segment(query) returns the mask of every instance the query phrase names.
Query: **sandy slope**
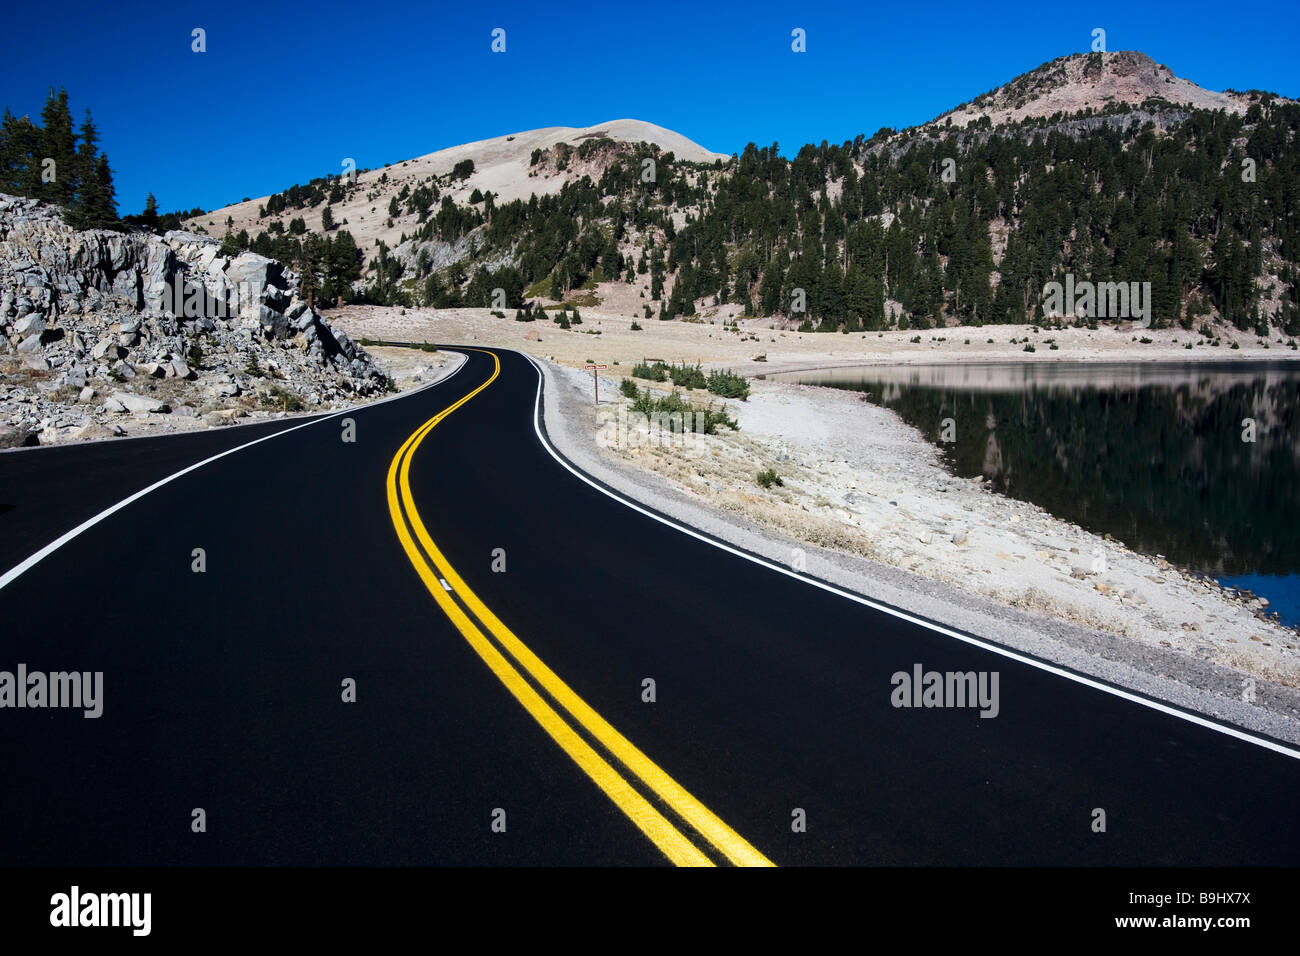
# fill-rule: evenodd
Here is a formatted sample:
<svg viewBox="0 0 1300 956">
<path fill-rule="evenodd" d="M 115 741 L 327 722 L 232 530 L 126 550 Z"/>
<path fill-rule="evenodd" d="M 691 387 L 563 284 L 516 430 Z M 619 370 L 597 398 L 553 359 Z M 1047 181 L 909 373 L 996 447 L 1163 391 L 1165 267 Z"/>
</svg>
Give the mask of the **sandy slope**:
<svg viewBox="0 0 1300 956">
<path fill-rule="evenodd" d="M 387 226 L 389 200 L 407 185 L 412 191 L 432 178 L 448 175 L 459 161 L 472 160 L 476 169 L 474 175 L 441 192 L 463 206 L 475 189 L 496 194 L 498 203 L 558 192 L 565 183 L 596 171 L 574 160 L 564 172 L 543 176 L 530 176 L 531 152 L 565 142 L 577 148 L 585 139 L 602 136 L 621 142 L 653 144 L 683 160 L 705 163 L 731 158 L 727 155 L 711 152 L 676 132 L 640 120 L 620 119 L 586 128 L 552 127 L 526 131 L 456 146 L 358 174 L 360 187 L 353 197 L 332 207 L 335 222 L 344 223 L 364 252 L 372 249 L 377 238 L 391 247 L 397 246 L 403 233 L 412 234 L 418 226 L 417 217 L 410 213 L 394 218 L 392 227 Z M 189 221 L 187 227 L 202 226 L 210 235 L 225 235 L 227 217 L 232 218 L 234 233 L 246 228 L 252 237 L 276 220 L 286 225 L 295 217 L 305 217 L 309 228 L 318 232 L 323 205 L 310 210 L 290 209 L 278 216 L 258 217 L 258 210 L 270 197 L 263 196 L 206 213 Z M 320 175 L 338 175 L 339 169 L 322 170 Z"/>
</svg>

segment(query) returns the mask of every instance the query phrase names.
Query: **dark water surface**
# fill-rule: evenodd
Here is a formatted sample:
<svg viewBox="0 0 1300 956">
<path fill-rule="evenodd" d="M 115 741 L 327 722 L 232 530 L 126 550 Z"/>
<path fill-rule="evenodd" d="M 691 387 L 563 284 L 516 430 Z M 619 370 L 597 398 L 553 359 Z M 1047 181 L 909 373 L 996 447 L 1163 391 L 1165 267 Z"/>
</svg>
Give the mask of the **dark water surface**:
<svg viewBox="0 0 1300 956">
<path fill-rule="evenodd" d="M 1096 533 L 1109 533 L 1134 550 L 1166 556 L 1172 562 L 1267 597 L 1288 624 L 1300 624 L 1300 362 L 1186 364 L 971 364 L 954 366 L 870 367 L 775 374 L 769 378 L 855 390 L 895 411 L 938 445 L 956 475 L 987 477 L 999 492 L 1037 504 Z M 1254 442 L 1242 440 L 1250 425 L 1254 424 Z"/>
</svg>

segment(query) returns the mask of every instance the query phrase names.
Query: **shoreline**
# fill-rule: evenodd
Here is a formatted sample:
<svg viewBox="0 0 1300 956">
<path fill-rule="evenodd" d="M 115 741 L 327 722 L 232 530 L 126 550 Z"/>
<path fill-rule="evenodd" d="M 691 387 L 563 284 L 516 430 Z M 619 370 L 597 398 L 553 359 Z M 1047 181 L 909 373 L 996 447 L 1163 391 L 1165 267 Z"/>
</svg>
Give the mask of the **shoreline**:
<svg viewBox="0 0 1300 956">
<path fill-rule="evenodd" d="M 588 473 L 631 498 L 742 548 L 789 567 L 793 548 L 805 549 L 807 573 L 864 597 L 960 629 L 976 637 L 1124 688 L 1293 743 L 1300 743 L 1300 692 L 1292 677 L 1281 680 L 1250 657 L 1232 662 L 1196 650 L 1199 640 L 1191 648 L 1140 638 L 1099 625 L 1105 621 L 1073 619 L 1055 607 L 1002 601 L 962 585 L 967 582 L 928 576 L 887 553 L 852 553 L 823 521 L 790 526 L 718 494 L 702 495 L 637 460 L 599 447 L 584 375 L 546 363 L 545 418 L 549 435 L 563 454 Z M 1194 601 L 1211 615 L 1245 610 L 1208 589 Z M 982 491 L 1024 511 L 1035 511 L 1049 522 L 1065 524 L 1040 509 Z M 1166 582 L 1189 588 L 1193 583 L 1166 562 Z M 1153 560 L 1126 550 L 1124 562 Z M 1277 628 L 1292 637 L 1291 644 L 1300 648 L 1293 631 Z M 757 499 L 757 491 L 739 493 Z M 1185 632 L 1204 637 L 1203 630 Z M 973 483 L 950 476 L 952 482 Z"/>
</svg>

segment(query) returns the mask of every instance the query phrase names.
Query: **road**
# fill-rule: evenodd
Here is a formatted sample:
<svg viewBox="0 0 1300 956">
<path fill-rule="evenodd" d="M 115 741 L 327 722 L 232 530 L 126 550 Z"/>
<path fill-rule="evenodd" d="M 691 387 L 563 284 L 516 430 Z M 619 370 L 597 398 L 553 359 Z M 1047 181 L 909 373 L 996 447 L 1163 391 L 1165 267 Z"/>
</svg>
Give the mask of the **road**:
<svg viewBox="0 0 1300 956">
<path fill-rule="evenodd" d="M 253 864 L 720 865 L 1293 865 L 1300 857 L 1297 756 L 1161 711 L 800 580 L 653 519 L 576 477 L 547 449 L 533 422 L 540 374 L 518 353 L 465 348 L 466 365 L 449 379 L 417 392 L 334 416 L 180 436 L 0 454 L 0 568 L 11 568 L 92 516 L 174 472 L 235 448 L 129 502 L 4 581 L 0 670 L 103 672 L 103 715 L 94 720 L 68 709 L 0 708 L 0 852 L 8 865 Z M 998 714 L 986 718 L 974 707 L 894 707 L 892 674 L 928 671 L 998 674 Z M 344 442 L 344 418 L 355 422 L 355 442 Z"/>
</svg>

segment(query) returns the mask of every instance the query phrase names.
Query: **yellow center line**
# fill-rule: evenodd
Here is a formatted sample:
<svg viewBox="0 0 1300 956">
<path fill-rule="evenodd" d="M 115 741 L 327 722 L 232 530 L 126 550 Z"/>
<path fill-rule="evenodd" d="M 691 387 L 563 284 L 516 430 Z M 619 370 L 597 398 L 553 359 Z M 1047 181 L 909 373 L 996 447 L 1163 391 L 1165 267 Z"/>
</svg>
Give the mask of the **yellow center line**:
<svg viewBox="0 0 1300 956">
<path fill-rule="evenodd" d="M 410 463 L 421 442 L 440 421 L 490 385 L 500 374 L 500 361 L 494 353 L 476 349 L 494 358 L 494 372 L 485 382 L 422 425 L 404 444 L 395 456 L 389 470 L 389 505 L 400 540 L 431 593 L 483 660 L 557 742 L 673 862 L 709 865 L 709 861 L 646 801 L 543 700 L 450 597 L 438 581 L 439 571 L 469 609 L 526 671 L 579 723 L 675 812 L 736 865 L 771 866 L 771 862 L 708 809 L 609 724 L 556 675 L 488 609 L 453 568 L 429 536 L 415 504 L 409 482 Z M 438 571 L 431 568 L 411 541 L 407 520 Z M 683 842 L 690 852 L 679 860 Z M 398 501 L 407 511 L 404 521 Z"/>
</svg>

